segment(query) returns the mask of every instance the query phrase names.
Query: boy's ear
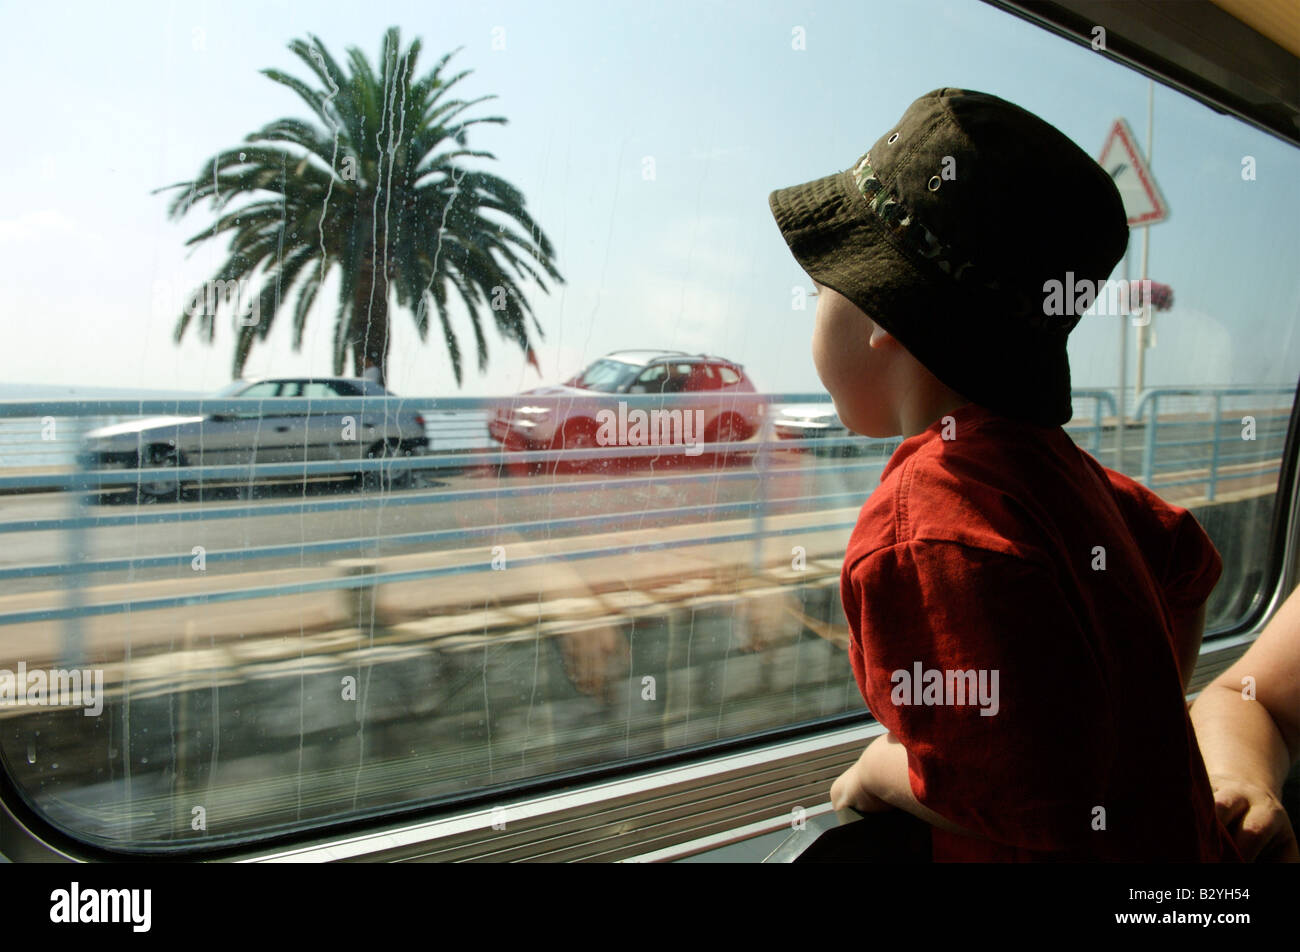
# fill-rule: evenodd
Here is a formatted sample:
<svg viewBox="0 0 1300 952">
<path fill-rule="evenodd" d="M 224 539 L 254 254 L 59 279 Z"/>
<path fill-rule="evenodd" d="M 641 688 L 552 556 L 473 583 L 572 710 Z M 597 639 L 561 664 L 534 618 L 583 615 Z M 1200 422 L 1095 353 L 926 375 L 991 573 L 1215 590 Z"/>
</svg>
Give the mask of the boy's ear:
<svg viewBox="0 0 1300 952">
<path fill-rule="evenodd" d="M 873 348 L 877 348 L 888 345 L 896 339 L 882 326 L 875 322 L 872 322 L 872 329 L 869 340 L 869 345 Z"/>
</svg>

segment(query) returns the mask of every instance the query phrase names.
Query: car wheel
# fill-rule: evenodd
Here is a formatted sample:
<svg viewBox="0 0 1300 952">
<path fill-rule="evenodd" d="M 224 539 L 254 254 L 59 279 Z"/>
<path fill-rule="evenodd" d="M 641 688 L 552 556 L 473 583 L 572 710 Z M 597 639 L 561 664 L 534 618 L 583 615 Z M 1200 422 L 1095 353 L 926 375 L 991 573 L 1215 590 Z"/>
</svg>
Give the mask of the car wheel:
<svg viewBox="0 0 1300 952">
<path fill-rule="evenodd" d="M 722 415 L 716 419 L 705 429 L 704 438 L 706 442 L 733 442 L 747 440 L 752 434 L 752 429 L 743 419 L 734 414 L 729 413 Z"/>
<path fill-rule="evenodd" d="M 552 450 L 579 450 L 594 449 L 599 445 L 597 441 L 597 428 L 592 421 L 583 420 L 569 422 L 552 443 Z M 555 472 L 587 472 L 598 466 L 603 461 L 587 458 L 589 459 L 554 460 L 551 469 Z"/>
<path fill-rule="evenodd" d="M 169 478 L 164 474 L 166 470 L 174 470 L 182 465 L 180 453 L 173 445 L 152 445 L 143 451 L 137 468 L 144 470 L 160 470 L 159 476 L 142 475 L 138 484 L 138 501 L 147 502 L 178 501 L 181 491 L 181 482 L 173 476 Z"/>
<path fill-rule="evenodd" d="M 411 484 L 411 470 L 407 468 L 392 469 L 388 464 L 374 469 L 367 470 L 360 474 L 360 485 L 364 492 L 388 491 L 406 488 Z M 401 449 L 399 445 L 392 442 L 375 444 L 367 452 L 366 458 L 370 460 L 376 459 L 389 461 L 408 458 L 412 455 L 410 449 Z"/>
<path fill-rule="evenodd" d="M 728 444 L 741 442 L 747 439 L 753 434 L 753 430 L 743 418 L 733 413 L 724 413 L 713 421 L 705 428 L 703 439 L 706 444 Z M 705 456 L 723 464 L 737 462 L 751 458 L 754 452 L 752 445 L 744 448 L 730 448 L 725 445 L 712 451 Z"/>
</svg>

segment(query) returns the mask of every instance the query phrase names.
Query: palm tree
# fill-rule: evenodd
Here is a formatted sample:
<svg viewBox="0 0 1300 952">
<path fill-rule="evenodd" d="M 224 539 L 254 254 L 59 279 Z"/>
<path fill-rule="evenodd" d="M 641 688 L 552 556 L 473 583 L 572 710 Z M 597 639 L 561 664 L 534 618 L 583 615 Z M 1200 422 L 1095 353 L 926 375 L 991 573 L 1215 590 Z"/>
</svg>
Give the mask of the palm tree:
<svg viewBox="0 0 1300 952">
<path fill-rule="evenodd" d="M 515 342 L 536 367 L 528 324 L 543 334 L 518 283 L 527 276 L 550 293 L 538 271 L 561 283 L 550 242 L 525 209 L 523 195 L 502 178 L 458 164 L 463 158 L 496 158 L 490 153 L 466 148 L 468 127 L 480 123 L 506 123 L 504 117 L 458 118 L 489 95 L 467 102 L 445 96 L 470 70 L 445 79 L 441 73 L 454 52 L 446 54 L 424 78 L 413 79 L 420 40 L 401 53 L 398 28 L 390 28 L 383 39 L 378 77 L 359 48 L 350 48 L 346 76 L 317 36 L 288 45 L 323 84 L 320 89 L 272 68 L 261 72 L 300 95 L 321 125 L 291 118 L 277 120 L 206 162 L 194 180 L 164 187 L 181 191 L 168 208 L 168 216 L 179 221 L 197 201 L 210 198 L 217 222 L 187 241 L 190 246 L 230 231 L 229 255 L 211 280 L 191 294 L 174 331 L 178 343 L 195 315 L 200 333 L 213 342 L 217 314 L 225 305 L 239 312 L 233 372 L 239 377 L 255 340 L 266 340 L 273 322 L 295 290 L 293 348 L 301 350 L 307 316 L 327 275 L 338 265 L 342 274 L 334 329 L 333 373 L 342 374 L 348 359 L 359 377 L 367 355 L 373 355 L 385 380 L 389 345 L 390 292 L 398 306 L 412 311 L 421 342 L 427 340 L 430 310 L 437 313 L 458 386 L 462 383 L 462 350 L 447 313 L 451 288 L 461 298 L 472 321 L 480 373 L 487 368 L 487 348 L 479 308 L 486 305 L 502 337 Z"/>
</svg>

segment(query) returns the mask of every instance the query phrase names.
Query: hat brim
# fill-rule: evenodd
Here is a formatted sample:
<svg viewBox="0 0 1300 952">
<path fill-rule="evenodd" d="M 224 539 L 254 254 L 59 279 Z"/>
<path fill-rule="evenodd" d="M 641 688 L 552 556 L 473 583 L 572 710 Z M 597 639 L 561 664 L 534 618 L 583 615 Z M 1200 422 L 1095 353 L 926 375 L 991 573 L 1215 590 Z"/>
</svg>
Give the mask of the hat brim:
<svg viewBox="0 0 1300 952">
<path fill-rule="evenodd" d="M 938 271 L 928 275 L 926 262 L 915 261 L 897 245 L 886 227 L 868 209 L 848 170 L 770 193 L 769 206 L 796 261 L 815 281 L 840 293 L 891 334 L 935 377 L 965 398 L 1011 417 L 1042 425 L 1060 426 L 1073 417 L 1066 330 L 1016 328 L 995 296 L 965 287 Z"/>
</svg>

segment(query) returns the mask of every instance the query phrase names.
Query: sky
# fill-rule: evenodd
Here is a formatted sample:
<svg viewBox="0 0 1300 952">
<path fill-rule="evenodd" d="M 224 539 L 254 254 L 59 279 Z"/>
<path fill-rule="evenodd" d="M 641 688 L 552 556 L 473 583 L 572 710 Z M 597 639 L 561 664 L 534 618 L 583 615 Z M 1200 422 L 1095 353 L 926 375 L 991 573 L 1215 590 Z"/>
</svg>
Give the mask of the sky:
<svg viewBox="0 0 1300 952">
<path fill-rule="evenodd" d="M 489 371 L 479 375 L 471 360 L 458 390 L 440 337 L 419 342 L 410 313 L 394 311 L 388 382 L 397 393 L 428 396 L 504 394 L 566 378 L 611 349 L 657 347 L 716 354 L 742 363 L 760 391 L 820 392 L 809 349 L 814 303 L 796 311 L 793 288 L 812 286 L 790 255 L 768 210 L 768 192 L 847 168 L 924 92 L 955 85 L 995 93 L 1045 117 L 1095 157 L 1118 116 L 1145 139 L 1148 79 L 975 0 L 720 3 L 390 3 L 200 2 L 47 5 L 0 2 L 0 68 L 6 80 L 7 147 L 0 153 L 1 383 L 209 391 L 230 381 L 234 328 L 224 320 L 212 346 L 192 335 L 173 341 L 179 296 L 207 278 L 227 253 L 224 239 L 187 250 L 184 242 L 213 222 L 208 205 L 197 205 L 180 223 L 167 220 L 164 186 L 196 176 L 208 158 L 278 117 L 311 118 L 296 95 L 259 74 L 270 67 L 313 79 L 286 44 L 315 33 L 338 58 L 355 45 L 373 62 L 389 25 L 424 43 L 417 73 L 460 46 L 450 67 L 474 70 L 456 89 L 461 98 L 495 95 L 468 115 L 505 115 L 509 124 L 474 126 L 469 145 L 497 156 L 476 163 L 515 184 L 555 247 L 564 285 L 528 291 L 544 335 L 537 347 L 542 376 L 526 366 L 519 349 L 488 329 Z M 1155 347 L 1146 354 L 1147 386 L 1295 384 L 1300 368 L 1300 193 L 1300 150 L 1157 84 L 1154 96 L 1153 172 L 1172 210 L 1169 220 L 1151 228 L 1149 275 L 1175 289 L 1175 308 L 1155 319 Z M 292 351 L 287 314 L 252 354 L 244 375 L 330 374 L 336 282 L 319 295 L 301 352 Z M 1075 387 L 1114 386 L 1117 374 L 1118 318 L 1089 316 L 1070 337 Z M 1023 217 L 1027 241 L 1041 225 L 1032 202 L 1008 212 Z M 1138 277 L 1142 230 L 1133 230 L 1130 276 Z M 473 348 L 467 319 L 456 315 L 464 348 Z M 1245 156 L 1255 159 L 1255 180 L 1241 178 Z"/>
</svg>

